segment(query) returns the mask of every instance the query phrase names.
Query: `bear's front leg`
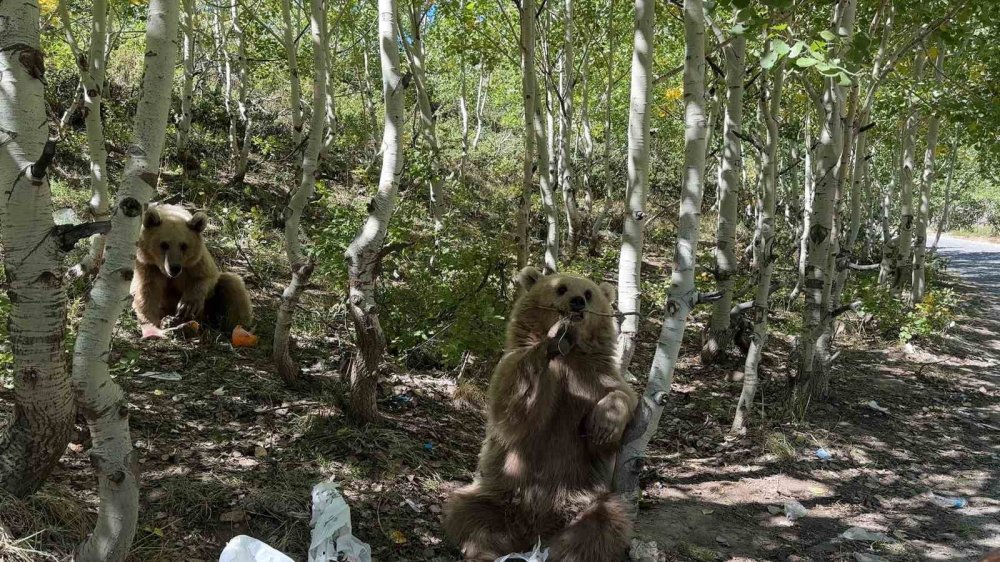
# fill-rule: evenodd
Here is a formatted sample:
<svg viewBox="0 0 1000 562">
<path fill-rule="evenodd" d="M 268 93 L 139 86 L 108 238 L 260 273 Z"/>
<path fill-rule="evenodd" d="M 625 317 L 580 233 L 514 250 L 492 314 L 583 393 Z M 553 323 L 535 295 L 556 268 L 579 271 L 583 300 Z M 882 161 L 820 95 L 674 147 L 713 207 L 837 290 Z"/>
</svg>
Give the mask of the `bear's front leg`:
<svg viewBox="0 0 1000 562">
<path fill-rule="evenodd" d="M 205 308 L 205 302 L 210 289 L 210 285 L 206 283 L 199 283 L 188 288 L 182 295 L 177 306 L 176 316 L 182 321 L 202 320 Z"/>
<path fill-rule="evenodd" d="M 599 401 L 590 414 L 588 426 L 588 436 L 592 444 L 601 447 L 611 445 L 617 445 L 631 416 L 634 402 L 627 393 L 621 390 L 614 390 L 607 394 Z"/>
</svg>

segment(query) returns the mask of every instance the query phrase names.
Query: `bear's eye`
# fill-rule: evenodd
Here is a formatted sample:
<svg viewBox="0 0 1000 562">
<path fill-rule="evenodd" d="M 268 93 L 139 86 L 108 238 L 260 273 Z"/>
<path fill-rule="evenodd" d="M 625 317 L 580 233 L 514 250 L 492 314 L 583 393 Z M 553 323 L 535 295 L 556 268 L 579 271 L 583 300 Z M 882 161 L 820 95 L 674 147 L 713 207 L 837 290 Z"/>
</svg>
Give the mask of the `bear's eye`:
<svg viewBox="0 0 1000 562">
<path fill-rule="evenodd" d="M 161 242 L 160 245 L 161 250 L 165 251 L 169 250 L 169 243 L 167 242 Z"/>
<path fill-rule="evenodd" d="M 180 249 L 182 253 L 187 251 L 188 247 L 189 246 L 185 243 L 181 243 L 180 245 Z"/>
<path fill-rule="evenodd" d="M 557 294 L 561 296 L 562 295 L 566 294 L 568 290 L 567 286 L 563 285 L 559 285 L 557 289 Z"/>
<path fill-rule="evenodd" d="M 584 295 L 586 301 L 590 301 L 592 297 L 592 291 L 588 290 L 587 290 Z"/>
</svg>

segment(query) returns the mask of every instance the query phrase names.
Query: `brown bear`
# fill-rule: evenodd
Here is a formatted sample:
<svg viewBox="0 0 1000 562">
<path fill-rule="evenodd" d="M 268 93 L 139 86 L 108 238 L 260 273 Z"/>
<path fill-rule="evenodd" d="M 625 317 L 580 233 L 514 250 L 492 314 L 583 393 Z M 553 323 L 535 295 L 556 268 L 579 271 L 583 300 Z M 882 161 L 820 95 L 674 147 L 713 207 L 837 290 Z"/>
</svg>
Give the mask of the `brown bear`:
<svg viewBox="0 0 1000 562">
<path fill-rule="evenodd" d="M 179 206 L 162 204 L 149 207 L 144 215 L 137 251 L 134 276 L 132 282 L 133 308 L 137 315 L 144 338 L 163 337 L 164 320 L 184 322 L 195 320 L 229 333 L 238 325 L 248 327 L 252 319 L 252 307 L 247 289 L 239 276 L 232 273 L 221 273 L 205 245 L 202 234 L 209 220 L 203 212 L 192 213 Z"/>
<path fill-rule="evenodd" d="M 600 286 L 584 278 L 562 274 L 543 275 L 535 268 L 527 267 L 518 276 L 524 293 L 515 305 L 508 327 L 505 353 L 494 372 L 489 389 L 486 436 L 480 454 L 476 481 L 454 493 L 446 505 L 444 526 L 449 537 L 459 545 L 466 560 L 490 562 L 505 554 L 530 550 L 539 538 L 550 550 L 550 562 L 613 562 L 623 557 L 630 539 L 631 523 L 618 496 L 610 492 L 610 479 L 620 440 L 638 399 L 619 372 L 613 311 L 614 287 L 605 283 Z"/>
</svg>

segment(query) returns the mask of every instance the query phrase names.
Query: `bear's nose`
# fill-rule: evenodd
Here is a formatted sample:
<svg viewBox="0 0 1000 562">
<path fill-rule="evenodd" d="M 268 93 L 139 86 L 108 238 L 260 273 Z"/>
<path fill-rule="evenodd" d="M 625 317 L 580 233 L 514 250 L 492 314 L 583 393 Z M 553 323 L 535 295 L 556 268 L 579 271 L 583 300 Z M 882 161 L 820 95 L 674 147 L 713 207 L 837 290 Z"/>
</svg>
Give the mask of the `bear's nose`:
<svg viewBox="0 0 1000 562">
<path fill-rule="evenodd" d="M 176 265 L 170 264 L 168 267 L 168 272 L 171 277 L 176 277 L 181 273 L 182 267 L 181 265 Z"/>
<path fill-rule="evenodd" d="M 580 296 L 575 296 L 570 299 L 569 304 L 571 311 L 575 312 L 579 312 L 584 310 L 586 306 L 586 302 L 584 298 Z"/>
</svg>

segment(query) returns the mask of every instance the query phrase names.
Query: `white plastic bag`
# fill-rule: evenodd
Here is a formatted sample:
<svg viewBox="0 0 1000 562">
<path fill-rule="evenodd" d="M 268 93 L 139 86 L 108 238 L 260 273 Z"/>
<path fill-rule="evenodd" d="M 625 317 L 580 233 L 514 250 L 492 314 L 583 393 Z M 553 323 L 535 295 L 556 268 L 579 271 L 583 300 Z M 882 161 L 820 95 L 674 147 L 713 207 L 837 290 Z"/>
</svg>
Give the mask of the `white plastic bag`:
<svg viewBox="0 0 1000 562">
<path fill-rule="evenodd" d="M 294 562 L 293 559 L 257 539 L 244 535 L 239 535 L 229 541 L 220 555 L 219 562 Z"/>
<path fill-rule="evenodd" d="M 541 541 L 539 539 L 532 552 L 509 554 L 495 560 L 495 562 L 511 562 L 521 560 L 519 561 L 534 562 L 546 562 L 549 555 L 549 549 L 547 548 L 541 551 Z"/>
<path fill-rule="evenodd" d="M 339 560 L 338 555 L 343 552 L 348 562 L 371 562 L 371 550 L 369 545 L 360 541 L 352 533 L 349 507 L 334 483 L 326 482 L 315 485 L 312 491 L 312 499 L 311 540 L 308 556 L 309 562 L 334 562 Z"/>
</svg>

